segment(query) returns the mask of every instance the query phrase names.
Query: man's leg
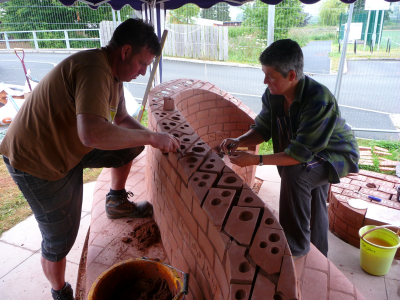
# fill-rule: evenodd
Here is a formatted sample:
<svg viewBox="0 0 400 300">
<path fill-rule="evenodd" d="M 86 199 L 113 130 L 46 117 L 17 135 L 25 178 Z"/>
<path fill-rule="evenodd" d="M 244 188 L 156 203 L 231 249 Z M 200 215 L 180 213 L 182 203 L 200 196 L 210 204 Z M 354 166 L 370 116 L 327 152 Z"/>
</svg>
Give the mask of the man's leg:
<svg viewBox="0 0 400 300">
<path fill-rule="evenodd" d="M 82 183 L 82 168 L 80 164 L 73 169 L 62 179 L 55 181 L 50 181 L 42 179 L 16 169 L 10 165 L 8 159 L 3 157 L 9 172 L 18 186 L 31 207 L 39 226 L 42 236 L 42 256 L 41 261 L 43 272 L 51 284 L 53 297 L 54 299 L 73 300 L 73 291 L 70 285 L 65 282 L 65 276 L 66 256 L 74 244 L 79 228 L 81 212 L 83 188 Z"/>
<path fill-rule="evenodd" d="M 114 168 L 111 169 L 111 189 L 114 190 L 121 190 L 125 189 L 125 185 L 132 165 L 132 160 L 128 163 L 120 167 Z"/>
<path fill-rule="evenodd" d="M 329 223 L 326 202 L 328 196 L 329 184 L 328 182 L 327 184 L 317 187 L 311 191 L 312 196 L 311 211 L 311 220 L 310 222 L 311 236 L 310 240 L 319 251 L 327 257 L 328 251 L 328 234 Z"/>
<path fill-rule="evenodd" d="M 151 215 L 152 211 L 152 205 L 146 201 L 141 201 L 137 203 L 134 203 L 128 200 L 134 194 L 130 192 L 125 191 L 125 185 L 131 168 L 132 162 L 144 149 L 144 147 L 137 147 L 125 149 L 108 151 L 96 149 L 86 155 L 82 161 L 84 168 L 95 168 L 104 167 L 111 168 L 111 190 L 106 196 L 106 201 L 105 206 L 107 217 L 113 219 L 124 217 L 139 218 Z"/>
<path fill-rule="evenodd" d="M 311 231 L 310 224 L 312 213 L 312 190 L 328 183 L 328 176 L 329 166 L 327 162 L 322 165 L 314 168 L 310 172 L 306 172 L 301 164 L 285 167 L 279 167 L 278 169 L 281 176 L 281 188 L 279 208 L 279 221 L 285 232 L 286 238 L 290 247 L 293 256 L 305 255 L 310 251 Z M 320 219 L 318 215 L 316 222 Z M 320 251 L 325 249 L 319 249 Z"/>
<path fill-rule="evenodd" d="M 60 290 L 64 287 L 65 283 L 66 258 L 65 257 L 60 261 L 56 262 L 52 262 L 46 259 L 42 256 L 41 259 L 41 263 L 43 271 L 46 277 L 49 281 L 53 289 L 57 291 Z"/>
</svg>

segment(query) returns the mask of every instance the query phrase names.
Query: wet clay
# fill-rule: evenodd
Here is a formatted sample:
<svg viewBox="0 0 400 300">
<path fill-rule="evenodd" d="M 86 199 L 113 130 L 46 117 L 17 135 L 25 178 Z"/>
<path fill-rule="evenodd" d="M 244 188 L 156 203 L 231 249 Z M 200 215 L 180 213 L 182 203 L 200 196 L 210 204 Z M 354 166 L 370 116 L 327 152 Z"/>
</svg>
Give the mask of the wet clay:
<svg viewBox="0 0 400 300">
<path fill-rule="evenodd" d="M 167 281 L 163 279 L 159 278 L 155 280 L 153 279 L 141 279 L 134 282 L 125 287 L 121 287 L 120 292 L 112 296 L 112 299 L 137 300 L 172 300 L 173 298 L 171 291 L 169 289 Z"/>
<path fill-rule="evenodd" d="M 155 221 L 151 220 L 146 222 L 135 227 L 131 233 L 128 234 L 134 239 L 135 246 L 139 251 L 143 251 L 150 247 L 152 245 L 160 241 L 161 238 L 159 229 Z"/>
</svg>

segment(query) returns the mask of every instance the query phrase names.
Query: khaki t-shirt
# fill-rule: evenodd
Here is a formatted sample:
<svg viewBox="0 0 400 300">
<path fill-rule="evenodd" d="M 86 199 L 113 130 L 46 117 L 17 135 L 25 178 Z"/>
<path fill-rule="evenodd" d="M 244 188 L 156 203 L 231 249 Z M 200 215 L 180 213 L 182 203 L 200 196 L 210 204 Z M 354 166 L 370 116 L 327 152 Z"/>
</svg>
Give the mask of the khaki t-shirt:
<svg viewBox="0 0 400 300">
<path fill-rule="evenodd" d="M 47 180 L 57 180 L 63 177 L 80 162 L 83 157 L 93 149 L 82 144 L 77 133 L 77 114 L 86 113 L 100 116 L 112 123 L 118 109 L 125 109 L 122 83 L 113 77 L 106 52 L 104 48 L 78 52 L 65 59 L 52 70 L 43 78 L 23 105 L 11 124 L 0 146 L 0 153 L 8 157 L 12 166 L 17 169 Z"/>
</svg>

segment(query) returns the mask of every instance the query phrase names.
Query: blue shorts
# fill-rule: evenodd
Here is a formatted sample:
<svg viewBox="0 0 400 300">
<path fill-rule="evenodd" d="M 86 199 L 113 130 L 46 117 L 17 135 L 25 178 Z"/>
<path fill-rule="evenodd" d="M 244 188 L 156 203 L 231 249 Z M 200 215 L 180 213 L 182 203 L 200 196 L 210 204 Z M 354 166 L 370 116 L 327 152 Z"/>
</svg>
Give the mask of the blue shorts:
<svg viewBox="0 0 400 300">
<path fill-rule="evenodd" d="M 18 186 L 31 208 L 38 223 L 42 236 L 42 245 L 41 243 L 42 256 L 49 261 L 56 262 L 60 261 L 67 256 L 75 241 L 79 228 L 81 213 L 83 193 L 83 168 L 98 168 L 102 167 L 111 168 L 116 168 L 127 164 L 140 154 L 144 150 L 144 146 L 119 150 L 101 150 L 95 149 L 86 155 L 79 164 L 69 171 L 69 173 L 62 179 L 54 181 L 50 181 L 39 178 L 14 168 L 9 163 L 9 159 L 3 155 L 4 161 L 10 174 Z"/>
</svg>

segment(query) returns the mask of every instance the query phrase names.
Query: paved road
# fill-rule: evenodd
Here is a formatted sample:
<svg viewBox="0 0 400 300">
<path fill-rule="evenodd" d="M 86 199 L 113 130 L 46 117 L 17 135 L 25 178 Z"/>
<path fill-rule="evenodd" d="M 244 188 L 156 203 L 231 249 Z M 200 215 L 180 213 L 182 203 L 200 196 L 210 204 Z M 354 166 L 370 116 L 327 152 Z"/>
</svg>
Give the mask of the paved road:
<svg viewBox="0 0 400 300">
<path fill-rule="evenodd" d="M 343 115 L 349 124 L 355 127 L 383 129 L 395 129 L 388 114 L 400 114 L 400 62 L 383 62 L 349 61 L 348 66 L 348 73 L 343 76 L 341 91 L 339 101 Z M 257 113 L 261 108 L 261 96 L 265 89 L 263 82 L 263 74 L 260 68 L 245 68 L 222 65 L 189 63 L 180 61 L 164 60 L 163 67 L 163 81 L 179 78 L 201 79 L 211 82 L 224 90 L 233 94 Z M 26 53 L 26 67 L 32 69 L 32 76 L 38 79 L 43 78 L 53 66 L 67 56 L 67 54 L 50 54 Z M 0 82 L 11 84 L 23 84 L 25 79 L 21 64 L 14 54 L 0 54 Z M 142 99 L 148 79 L 148 74 L 144 77 L 140 77 L 132 83 L 128 83 L 127 87 L 135 98 Z M 324 84 L 333 92 L 337 75 L 324 75 L 323 67 L 318 75 L 313 75 L 314 79 Z M 317 67 L 313 64 L 318 58 L 311 60 L 306 60 L 313 55 L 320 52 L 316 50 L 316 45 L 309 45 L 310 49 L 305 51 L 306 62 L 311 61 L 309 69 L 306 64 L 305 69 L 310 70 Z M 361 137 L 381 139 L 382 133 L 355 133 Z M 361 110 L 347 107 L 347 106 L 365 109 Z M 392 133 L 393 138 L 399 138 Z M 378 113 L 372 111 L 385 112 Z"/>
<path fill-rule="evenodd" d="M 306 46 L 302 48 L 303 52 L 304 60 L 304 70 L 305 72 L 321 74 L 330 74 L 330 61 L 329 54 L 331 50 L 331 41 L 312 41 L 314 42 L 309 42 Z"/>
</svg>

